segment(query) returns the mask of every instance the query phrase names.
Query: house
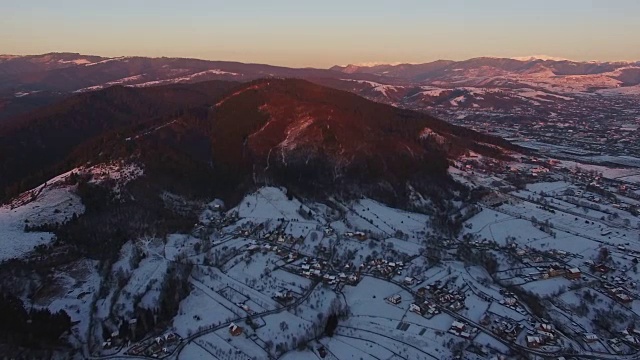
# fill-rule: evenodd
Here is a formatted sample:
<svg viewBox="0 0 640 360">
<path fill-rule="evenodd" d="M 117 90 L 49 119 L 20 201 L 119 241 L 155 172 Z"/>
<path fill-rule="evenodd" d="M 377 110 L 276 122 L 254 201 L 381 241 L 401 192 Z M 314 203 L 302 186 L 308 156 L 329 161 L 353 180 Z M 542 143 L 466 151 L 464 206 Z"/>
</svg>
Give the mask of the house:
<svg viewBox="0 0 640 360">
<path fill-rule="evenodd" d="M 585 334 L 584 334 L 583 338 L 585 341 L 586 342 L 590 343 L 598 341 L 598 336 L 592 333 L 587 333 Z"/>
<path fill-rule="evenodd" d="M 557 267 L 553 267 L 553 266 L 549 268 L 548 273 L 549 277 L 554 277 L 561 276 L 565 275 L 566 271 L 567 270 Z"/>
<path fill-rule="evenodd" d="M 397 304 L 401 303 L 401 296 L 398 294 L 396 294 L 389 298 L 389 301 L 393 304 Z"/>
<path fill-rule="evenodd" d="M 317 348 L 319 354 L 321 358 L 325 358 L 327 355 L 327 351 L 324 346 L 321 346 Z"/>
<path fill-rule="evenodd" d="M 454 311 L 458 311 L 464 308 L 464 303 L 460 301 L 454 301 L 449 307 L 450 310 Z"/>
<path fill-rule="evenodd" d="M 555 337 L 554 333 L 550 332 L 542 331 L 543 330 L 538 330 L 538 335 L 542 337 L 547 340 L 554 340 L 555 338 Z"/>
<path fill-rule="evenodd" d="M 292 292 L 288 290 L 281 292 L 279 291 L 275 293 L 274 297 L 277 301 L 286 302 L 291 301 L 293 298 Z"/>
<path fill-rule="evenodd" d="M 417 314 L 422 315 L 426 312 L 426 308 L 424 308 L 415 303 L 412 303 L 410 306 L 410 311 L 411 311 Z"/>
<path fill-rule="evenodd" d="M 231 323 L 228 328 L 229 328 L 229 331 L 232 336 L 238 336 L 242 334 L 243 330 L 242 328 L 238 326 L 234 323 Z"/>
<path fill-rule="evenodd" d="M 581 276 L 581 271 L 577 268 L 569 268 L 566 273 L 566 277 L 569 279 L 579 279 Z"/>
<path fill-rule="evenodd" d="M 252 244 L 254 245 L 250 245 L 247 250 L 250 252 L 254 252 L 258 250 L 259 250 L 260 246 L 258 245 Z"/>
<path fill-rule="evenodd" d="M 538 329 L 541 331 L 543 331 L 549 333 L 553 333 L 553 326 L 550 324 L 545 323 L 541 323 L 538 325 Z"/>
<path fill-rule="evenodd" d="M 527 336 L 526 338 L 527 346 L 531 348 L 536 348 L 541 346 L 542 344 L 543 346 L 543 339 L 538 336 Z"/>
<path fill-rule="evenodd" d="M 616 293 L 615 297 L 617 298 L 615 299 L 623 303 L 628 303 L 633 301 L 633 300 L 630 296 L 625 293 L 623 293 L 619 292 L 621 293 Z"/>
<path fill-rule="evenodd" d="M 624 341 L 633 346 L 637 346 L 640 345 L 640 340 L 639 342 L 638 337 L 630 335 L 626 335 L 624 338 Z"/>
<path fill-rule="evenodd" d="M 337 281 L 337 280 L 336 276 L 332 275 L 325 274 L 323 277 L 323 281 L 331 284 L 332 283 L 336 283 Z"/>
<path fill-rule="evenodd" d="M 459 332 L 464 331 L 465 327 L 465 324 L 457 321 L 454 321 L 451 326 L 451 328 L 458 331 Z"/>
<path fill-rule="evenodd" d="M 504 304 L 508 306 L 512 306 L 516 305 L 517 301 L 516 298 L 510 297 L 504 299 Z"/>
</svg>

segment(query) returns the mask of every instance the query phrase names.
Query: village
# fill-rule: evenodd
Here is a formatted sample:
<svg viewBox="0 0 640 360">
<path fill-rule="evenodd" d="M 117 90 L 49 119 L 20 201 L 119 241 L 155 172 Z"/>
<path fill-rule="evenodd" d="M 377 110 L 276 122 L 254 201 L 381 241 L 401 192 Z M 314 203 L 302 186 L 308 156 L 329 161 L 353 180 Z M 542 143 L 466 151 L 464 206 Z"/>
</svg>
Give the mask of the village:
<svg viewBox="0 0 640 360">
<path fill-rule="evenodd" d="M 228 210 L 220 200 L 207 204 L 190 232 L 128 241 L 113 264 L 113 277 L 92 301 L 86 294 L 97 291 L 95 266 L 86 267 L 89 278 L 68 289 L 63 304 L 75 318 L 77 328 L 92 327 L 91 358 L 181 358 L 258 359 L 339 358 L 355 352 L 363 359 L 381 353 L 399 358 L 432 359 L 435 353 L 446 359 L 588 358 L 609 359 L 634 359 L 640 356 L 640 277 L 637 272 L 640 253 L 638 168 L 600 166 L 530 154 L 502 160 L 489 159 L 472 153 L 451 164 L 450 175 L 470 189 L 465 201 L 451 205 L 448 218 L 389 207 L 372 199 L 334 199 L 325 204 L 297 198 L 282 188 L 263 187 L 248 195 L 236 206 Z M 143 334 L 139 330 L 154 323 L 163 283 L 169 268 L 188 268 L 188 274 L 176 280 L 188 289 L 176 304 L 178 313 Z M 39 251 L 29 256 L 35 264 L 65 259 L 62 251 L 44 258 Z M 335 316 L 338 320 L 332 336 L 325 335 L 328 319 Z"/>
<path fill-rule="evenodd" d="M 262 188 L 245 198 L 237 207 L 227 210 L 219 201 L 209 205 L 190 234 L 173 234 L 165 240 L 138 241 L 135 246 L 153 262 L 191 264 L 194 268 L 189 278 L 190 294 L 181 302 L 179 314 L 168 327 L 138 343 L 124 343 L 115 331 L 93 358 L 139 356 L 155 358 L 286 359 L 311 358 L 333 359 L 354 351 L 348 340 L 358 345 L 356 352 L 364 358 L 381 352 L 402 358 L 433 359 L 434 351 L 447 359 L 503 359 L 540 357 L 548 359 L 634 359 L 640 355 L 640 277 L 637 273 L 640 251 L 637 206 L 638 183 L 621 180 L 619 174 L 632 178 L 634 169 L 613 169 L 527 155 L 514 161 L 502 163 L 471 154 L 450 169 L 455 178 L 473 189 L 474 202 L 463 205 L 457 237 L 444 236 L 429 216 L 387 207 L 369 198 L 323 204 L 291 198 L 283 188 Z M 324 336 L 325 322 L 332 313 L 339 318 L 333 337 Z"/>
</svg>

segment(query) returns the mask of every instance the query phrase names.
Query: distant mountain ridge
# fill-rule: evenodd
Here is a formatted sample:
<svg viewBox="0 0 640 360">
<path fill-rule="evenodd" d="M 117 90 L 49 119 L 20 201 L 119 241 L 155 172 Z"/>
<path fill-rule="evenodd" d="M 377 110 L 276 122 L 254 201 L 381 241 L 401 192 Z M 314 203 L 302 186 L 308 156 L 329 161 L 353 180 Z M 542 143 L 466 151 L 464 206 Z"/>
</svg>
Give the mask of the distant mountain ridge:
<svg viewBox="0 0 640 360">
<path fill-rule="evenodd" d="M 462 61 L 440 60 L 419 64 L 395 64 L 391 65 L 379 64 L 371 66 L 361 65 L 333 66 L 332 70 L 350 74 L 369 74 L 382 75 L 412 81 L 422 81 L 448 77 L 448 73 L 455 72 L 466 72 L 472 69 L 490 68 L 507 73 L 520 74 L 530 72 L 541 66 L 548 69 L 556 76 L 571 75 L 593 75 L 609 73 L 619 70 L 623 71 L 633 69 L 636 73 L 640 67 L 640 61 L 634 62 L 623 61 L 619 62 L 583 62 L 559 59 L 533 57 L 510 58 L 480 57 Z M 625 85 L 636 85 L 640 80 L 632 79 Z"/>
<path fill-rule="evenodd" d="M 0 121 L 57 101 L 77 92 L 91 92 L 112 86 L 145 87 L 216 80 L 243 82 L 264 78 L 299 78 L 354 93 L 372 100 L 411 109 L 431 111 L 446 111 L 463 109 L 474 112 L 526 113 L 533 116 L 544 116 L 561 112 L 567 103 L 576 100 L 590 105 L 589 96 L 608 97 L 635 97 L 640 95 L 640 62 L 580 62 L 533 57 L 520 59 L 484 57 L 461 61 L 441 60 L 420 64 L 372 64 L 335 66 L 330 69 L 295 68 L 258 64 L 178 58 L 120 57 L 108 58 L 69 53 L 53 53 L 33 56 L 0 56 Z M 577 102 L 573 108 L 578 109 L 583 106 Z"/>
<path fill-rule="evenodd" d="M 185 58 L 155 58 L 131 56 L 108 58 L 69 53 L 53 53 L 44 55 L 24 56 L 9 56 L 5 59 L 0 58 L 0 92 L 60 91 L 65 92 L 96 90 L 107 86 L 120 84 L 125 85 L 147 86 L 167 84 L 174 82 L 192 82 L 210 80 L 234 80 L 247 81 L 267 77 L 339 77 L 339 73 L 325 69 L 303 68 L 292 68 L 262 64 L 253 64 L 228 61 L 215 61 Z M 357 77 L 363 79 L 379 78 L 377 76 L 364 74 Z"/>
</svg>

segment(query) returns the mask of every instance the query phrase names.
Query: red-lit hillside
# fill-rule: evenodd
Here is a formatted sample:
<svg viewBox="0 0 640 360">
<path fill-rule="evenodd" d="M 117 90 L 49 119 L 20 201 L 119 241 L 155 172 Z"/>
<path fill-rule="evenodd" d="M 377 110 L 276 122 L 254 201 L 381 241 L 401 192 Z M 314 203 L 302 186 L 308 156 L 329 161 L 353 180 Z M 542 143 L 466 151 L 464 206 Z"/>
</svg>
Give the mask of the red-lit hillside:
<svg viewBox="0 0 640 360">
<path fill-rule="evenodd" d="M 422 113 L 405 110 L 367 100 L 351 93 L 321 86 L 303 80 L 285 79 L 266 79 L 244 84 L 205 83 L 148 89 L 112 88 L 89 94 L 82 94 L 26 116 L 14 127 L 5 127 L 0 133 L 0 148 L 7 154 L 19 154 L 6 158 L 0 157 L 0 165 L 7 175 L 2 181 L 7 195 L 82 163 L 124 158 L 136 158 L 145 163 L 148 177 L 162 188 L 197 193 L 202 192 L 224 197 L 226 193 L 241 194 L 249 186 L 267 183 L 289 186 L 303 191 L 385 193 L 389 198 L 402 197 L 409 185 L 424 192 L 448 187 L 452 182 L 447 175 L 448 160 L 470 150 L 492 156 L 503 156 L 502 149 L 512 147 L 508 142 L 444 122 Z"/>
</svg>

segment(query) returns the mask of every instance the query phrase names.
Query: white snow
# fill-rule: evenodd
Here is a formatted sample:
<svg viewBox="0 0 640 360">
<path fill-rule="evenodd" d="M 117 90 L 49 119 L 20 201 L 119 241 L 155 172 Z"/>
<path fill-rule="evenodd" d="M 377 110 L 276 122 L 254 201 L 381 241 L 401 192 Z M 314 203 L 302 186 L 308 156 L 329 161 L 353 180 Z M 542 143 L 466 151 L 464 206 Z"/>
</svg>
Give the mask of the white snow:
<svg viewBox="0 0 640 360">
<path fill-rule="evenodd" d="M 238 73 L 224 71 L 219 69 L 211 69 L 176 78 L 170 78 L 152 81 L 131 85 L 133 87 L 145 87 L 177 83 L 182 83 L 195 81 L 199 78 L 205 77 L 208 75 L 215 75 L 238 76 L 242 75 Z"/>
<path fill-rule="evenodd" d="M 288 200 L 284 189 L 272 187 L 263 187 L 256 192 L 245 197 L 236 208 L 240 217 L 245 218 L 263 219 L 264 220 L 271 219 L 273 220 L 281 218 L 289 220 L 296 220 L 305 221 L 298 212 L 299 207 L 302 205 L 298 200 L 294 199 L 291 201 Z"/>
<path fill-rule="evenodd" d="M 74 193 L 75 186 L 65 184 L 65 180 L 70 173 L 66 173 L 32 190 L 26 192 L 13 200 L 10 204 L 0 207 L 0 261 L 15 257 L 19 257 L 32 250 L 35 246 L 51 242 L 54 237 L 52 233 L 36 232 L 24 232 L 25 225 L 34 226 L 57 223 L 63 223 L 71 219 L 74 213 L 80 216 L 84 211 L 84 207 L 79 196 Z"/>
<path fill-rule="evenodd" d="M 565 58 L 552 56 L 544 55 L 532 55 L 530 56 L 526 56 L 514 57 L 510 58 L 514 60 L 525 61 L 543 60 L 546 61 L 572 61 L 570 60 Z"/>
<path fill-rule="evenodd" d="M 85 58 L 80 58 L 82 59 L 66 60 L 61 60 L 63 59 L 58 60 L 58 63 L 65 64 L 85 65 L 93 63 L 91 61 Z"/>
<path fill-rule="evenodd" d="M 369 85 L 372 89 L 373 90 L 381 93 L 382 95 L 387 96 L 389 91 L 398 91 L 399 87 L 391 85 L 378 83 L 376 82 L 364 80 L 345 79 L 341 79 L 339 80 L 346 81 L 355 82 L 357 83 Z"/>
<path fill-rule="evenodd" d="M 640 85 L 633 85 L 635 86 L 630 86 L 618 87 L 606 89 L 597 90 L 596 93 L 607 96 L 611 96 L 630 95 L 636 96 L 640 95 Z"/>
</svg>

